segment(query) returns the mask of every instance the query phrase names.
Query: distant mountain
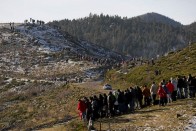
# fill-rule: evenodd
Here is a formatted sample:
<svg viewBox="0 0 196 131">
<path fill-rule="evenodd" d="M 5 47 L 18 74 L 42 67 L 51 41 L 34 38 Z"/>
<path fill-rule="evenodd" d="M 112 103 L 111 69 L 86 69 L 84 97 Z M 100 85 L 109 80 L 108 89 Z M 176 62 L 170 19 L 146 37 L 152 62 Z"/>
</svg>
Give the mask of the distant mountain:
<svg viewBox="0 0 196 131">
<path fill-rule="evenodd" d="M 185 26 L 186 31 L 187 29 L 188 35 L 190 38 L 189 37 L 190 41 L 191 42 L 195 42 L 196 36 L 196 22 L 193 23 L 189 25 Z"/>
<path fill-rule="evenodd" d="M 156 13 L 152 12 L 154 13 L 148 13 L 137 17 L 142 18 L 140 19 L 146 22 L 155 22 L 159 23 L 159 22 L 164 24 L 173 26 L 174 27 L 178 27 L 182 26 L 182 24 L 176 21 L 175 21 L 172 19 L 163 15 Z"/>
<path fill-rule="evenodd" d="M 190 30 L 195 31 L 196 31 L 196 22 L 193 22 L 193 23 L 187 26 Z"/>
<path fill-rule="evenodd" d="M 69 20 L 67 19 L 59 21 L 55 21 L 48 23 L 51 26 L 55 26 L 59 27 L 63 30 L 78 38 L 83 39 L 90 41 L 95 44 L 101 46 L 106 47 L 120 53 L 134 57 L 138 57 L 142 56 L 146 58 L 150 58 L 155 57 L 158 55 L 162 55 L 170 51 L 181 49 L 188 45 L 189 41 L 196 41 L 196 36 L 195 38 L 190 30 L 191 26 L 190 27 L 186 27 L 179 23 L 165 16 L 155 13 L 148 13 L 137 17 L 131 18 L 124 17 L 122 18 L 118 16 L 112 16 L 100 14 L 101 15 L 91 14 L 87 17 L 79 19 Z"/>
</svg>

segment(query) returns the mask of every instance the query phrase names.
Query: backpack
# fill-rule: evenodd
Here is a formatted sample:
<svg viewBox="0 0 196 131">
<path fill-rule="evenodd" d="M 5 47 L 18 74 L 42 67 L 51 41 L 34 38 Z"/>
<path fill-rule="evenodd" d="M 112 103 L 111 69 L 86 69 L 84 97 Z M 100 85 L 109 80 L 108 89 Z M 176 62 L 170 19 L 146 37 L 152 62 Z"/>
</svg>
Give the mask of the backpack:
<svg viewBox="0 0 196 131">
<path fill-rule="evenodd" d="M 93 110 L 97 109 L 98 103 L 96 100 L 93 100 L 92 103 L 92 108 Z"/>
<path fill-rule="evenodd" d="M 169 94 L 169 92 L 166 86 L 167 85 L 162 85 L 162 87 L 166 94 Z"/>
<path fill-rule="evenodd" d="M 108 95 L 108 104 L 111 105 L 109 104 L 114 104 L 114 103 L 116 100 L 115 96 L 113 95 Z"/>
</svg>

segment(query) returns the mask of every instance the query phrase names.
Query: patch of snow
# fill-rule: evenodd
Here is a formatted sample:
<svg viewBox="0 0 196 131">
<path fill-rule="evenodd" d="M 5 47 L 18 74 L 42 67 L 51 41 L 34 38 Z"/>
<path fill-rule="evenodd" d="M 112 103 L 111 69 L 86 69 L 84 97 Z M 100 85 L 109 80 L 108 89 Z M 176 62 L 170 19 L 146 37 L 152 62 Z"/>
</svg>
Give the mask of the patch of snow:
<svg viewBox="0 0 196 131">
<path fill-rule="evenodd" d="M 189 121 L 189 125 L 185 127 L 184 131 L 196 131 L 196 116 L 195 116 Z"/>
<path fill-rule="evenodd" d="M 10 82 L 14 79 L 10 78 L 4 81 L 10 83 L 12 83 Z"/>
</svg>

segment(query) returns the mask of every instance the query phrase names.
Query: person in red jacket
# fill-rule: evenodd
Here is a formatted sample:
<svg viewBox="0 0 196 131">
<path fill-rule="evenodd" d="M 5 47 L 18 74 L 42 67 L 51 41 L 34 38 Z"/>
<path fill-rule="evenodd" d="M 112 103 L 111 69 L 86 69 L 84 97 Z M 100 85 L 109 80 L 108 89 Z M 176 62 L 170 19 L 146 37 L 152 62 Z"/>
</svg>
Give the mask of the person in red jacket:
<svg viewBox="0 0 196 131">
<path fill-rule="evenodd" d="M 162 106 L 166 105 L 166 100 L 167 96 L 165 91 L 164 90 L 162 86 L 162 83 L 160 83 L 159 86 L 159 88 L 157 93 L 159 97 L 159 105 Z"/>
<path fill-rule="evenodd" d="M 86 109 L 87 107 L 84 101 L 80 99 L 79 98 L 78 103 L 77 109 L 79 110 L 79 115 L 81 119 L 81 120 L 85 120 L 86 116 Z"/>
<path fill-rule="evenodd" d="M 170 79 L 166 86 L 168 90 L 167 97 L 167 102 L 170 103 L 172 102 L 171 94 L 172 94 L 174 90 L 174 86 L 171 82 L 171 81 Z"/>
</svg>

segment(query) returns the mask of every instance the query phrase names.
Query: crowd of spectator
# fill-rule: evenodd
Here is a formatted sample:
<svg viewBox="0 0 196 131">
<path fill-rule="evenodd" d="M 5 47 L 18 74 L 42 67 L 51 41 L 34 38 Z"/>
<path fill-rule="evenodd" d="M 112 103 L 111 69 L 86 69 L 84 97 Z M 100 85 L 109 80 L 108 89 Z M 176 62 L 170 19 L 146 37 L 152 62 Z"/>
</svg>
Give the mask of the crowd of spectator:
<svg viewBox="0 0 196 131">
<path fill-rule="evenodd" d="M 119 89 L 114 91 L 111 91 L 107 94 L 100 94 L 97 96 L 95 95 L 88 98 L 86 97 L 83 98 L 78 100 L 78 108 L 80 115 L 81 119 L 88 122 L 91 121 L 91 123 L 99 118 L 108 117 L 112 117 L 118 115 L 130 113 L 134 113 L 136 109 L 140 109 L 145 107 L 154 105 L 165 106 L 169 103 L 173 103 L 171 102 L 178 100 L 176 99 L 193 98 L 195 97 L 196 89 L 196 78 L 191 76 L 191 73 L 187 78 L 184 76 L 180 76 L 177 78 L 171 78 L 170 80 L 166 81 L 164 79 L 158 84 L 157 85 L 154 81 L 150 87 L 147 87 L 147 85 L 141 86 L 130 87 L 123 91 Z"/>
</svg>

